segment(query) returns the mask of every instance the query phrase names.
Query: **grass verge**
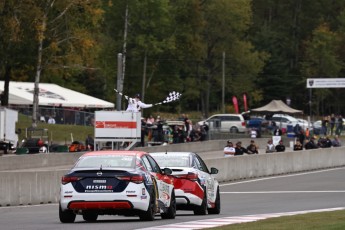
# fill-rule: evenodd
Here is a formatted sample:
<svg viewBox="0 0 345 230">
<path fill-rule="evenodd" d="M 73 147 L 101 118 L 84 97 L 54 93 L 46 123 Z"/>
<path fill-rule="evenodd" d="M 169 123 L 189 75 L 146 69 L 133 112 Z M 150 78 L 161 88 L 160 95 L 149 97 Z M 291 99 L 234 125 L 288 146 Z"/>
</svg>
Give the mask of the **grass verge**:
<svg viewBox="0 0 345 230">
<path fill-rule="evenodd" d="M 272 230 L 328 230 L 341 230 L 345 229 L 345 209 L 340 211 L 335 211 L 315 213 L 303 214 L 299 215 L 282 217 L 272 218 L 264 220 L 253 222 L 240 224 L 236 224 L 219 227 L 209 229 L 216 230 Z"/>
<path fill-rule="evenodd" d="M 59 144 L 70 144 L 72 140 L 72 136 L 74 141 L 78 140 L 84 142 L 88 134 L 94 135 L 94 127 L 90 126 L 67 125 L 57 124 L 37 123 L 37 128 L 42 129 L 48 129 L 49 141 L 50 143 Z M 16 130 L 21 129 L 21 133 L 18 135 L 19 141 L 23 140 L 26 136 L 26 129 L 31 126 L 32 121 L 29 117 L 19 113 L 18 120 L 16 127 Z"/>
</svg>

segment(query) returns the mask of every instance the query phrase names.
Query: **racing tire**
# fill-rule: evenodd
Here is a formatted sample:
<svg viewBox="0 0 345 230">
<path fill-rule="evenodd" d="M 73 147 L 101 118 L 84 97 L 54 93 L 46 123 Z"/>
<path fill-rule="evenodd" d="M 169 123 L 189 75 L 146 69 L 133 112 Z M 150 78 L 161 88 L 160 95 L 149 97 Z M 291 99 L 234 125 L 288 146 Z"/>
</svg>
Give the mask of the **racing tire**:
<svg viewBox="0 0 345 230">
<path fill-rule="evenodd" d="M 173 190 L 171 197 L 170 207 L 168 208 L 166 213 L 162 213 L 161 216 L 162 219 L 175 219 L 176 213 L 176 201 L 174 192 Z"/>
<path fill-rule="evenodd" d="M 219 188 L 218 186 L 215 202 L 215 207 L 213 208 L 208 209 L 208 214 L 220 214 L 221 209 L 220 196 Z"/>
<path fill-rule="evenodd" d="M 145 211 L 140 214 L 139 215 L 140 220 L 145 221 L 153 221 L 155 217 L 156 211 L 156 204 L 155 197 L 154 195 L 150 201 L 150 203 L 147 211 Z"/>
<path fill-rule="evenodd" d="M 206 215 L 207 213 L 207 195 L 205 189 L 204 192 L 204 197 L 201 205 L 196 207 L 193 211 L 194 211 L 194 215 Z"/>
<path fill-rule="evenodd" d="M 75 221 L 76 215 L 72 210 L 68 210 L 62 211 L 61 207 L 59 205 L 59 216 L 60 222 L 65 223 L 73 223 Z"/>
<path fill-rule="evenodd" d="M 93 212 L 90 212 L 86 211 L 85 213 L 84 211 L 82 215 L 84 220 L 88 222 L 96 222 L 98 217 L 98 214 Z"/>
</svg>

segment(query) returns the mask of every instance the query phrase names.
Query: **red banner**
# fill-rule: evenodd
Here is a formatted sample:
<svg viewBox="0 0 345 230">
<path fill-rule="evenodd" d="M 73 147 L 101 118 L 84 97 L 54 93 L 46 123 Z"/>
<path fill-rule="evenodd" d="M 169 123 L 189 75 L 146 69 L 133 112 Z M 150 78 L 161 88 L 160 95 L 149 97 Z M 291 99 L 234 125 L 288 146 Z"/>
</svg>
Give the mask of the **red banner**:
<svg viewBox="0 0 345 230">
<path fill-rule="evenodd" d="M 244 112 L 247 112 L 248 110 L 247 99 L 247 95 L 245 92 L 243 95 L 244 108 Z"/>
<path fill-rule="evenodd" d="M 235 111 L 238 115 L 239 112 L 239 109 L 237 97 L 235 96 L 233 96 L 232 99 Z"/>
</svg>

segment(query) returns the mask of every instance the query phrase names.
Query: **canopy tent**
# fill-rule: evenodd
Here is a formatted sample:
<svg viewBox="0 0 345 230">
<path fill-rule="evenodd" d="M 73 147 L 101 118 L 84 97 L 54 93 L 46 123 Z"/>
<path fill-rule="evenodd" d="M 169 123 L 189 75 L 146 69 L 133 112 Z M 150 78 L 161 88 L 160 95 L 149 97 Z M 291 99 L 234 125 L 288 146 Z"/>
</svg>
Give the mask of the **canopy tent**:
<svg viewBox="0 0 345 230">
<path fill-rule="evenodd" d="M 290 114 L 294 114 L 303 113 L 303 111 L 301 110 L 297 110 L 290 107 L 280 100 L 272 100 L 269 104 L 265 105 L 265 106 L 254 109 L 251 109 L 250 112 L 265 113 L 275 113 Z"/>
<path fill-rule="evenodd" d="M 39 106 L 55 106 L 68 107 L 91 108 L 114 108 L 114 104 L 91 96 L 59 86 L 55 84 L 45 83 L 39 83 Z M 15 82 L 11 81 L 9 84 L 9 105 L 33 105 L 34 82 Z M 0 93 L 4 92 L 4 81 L 0 81 Z"/>
</svg>

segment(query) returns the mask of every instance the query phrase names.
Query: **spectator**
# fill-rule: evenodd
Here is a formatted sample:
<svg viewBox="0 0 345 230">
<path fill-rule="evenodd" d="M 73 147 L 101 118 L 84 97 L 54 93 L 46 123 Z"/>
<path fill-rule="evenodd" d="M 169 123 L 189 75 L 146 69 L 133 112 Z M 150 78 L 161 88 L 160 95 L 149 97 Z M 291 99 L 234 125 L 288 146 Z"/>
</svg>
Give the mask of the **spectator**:
<svg viewBox="0 0 345 230">
<path fill-rule="evenodd" d="M 182 118 L 184 122 L 185 125 L 184 130 L 187 132 L 185 133 L 189 133 L 190 129 L 189 120 L 187 115 L 183 114 L 182 113 Z"/>
<path fill-rule="evenodd" d="M 190 131 L 186 132 L 187 137 L 186 137 L 188 142 L 192 141 L 192 137 L 191 136 L 193 128 L 193 125 L 191 120 L 187 120 L 189 128 L 189 130 Z"/>
<path fill-rule="evenodd" d="M 156 122 L 155 122 L 157 126 L 157 134 L 154 141 L 159 142 L 163 142 L 164 140 L 163 125 L 164 122 L 161 120 L 160 116 L 157 116 Z"/>
<path fill-rule="evenodd" d="M 306 128 L 305 134 L 305 138 L 308 139 L 310 138 L 310 132 L 309 128 Z"/>
<path fill-rule="evenodd" d="M 311 137 L 309 141 L 305 144 L 305 148 L 306 150 L 311 149 L 317 149 L 318 147 L 318 146 L 315 142 L 315 137 Z"/>
<path fill-rule="evenodd" d="M 145 118 L 141 118 L 141 147 L 144 147 L 145 145 L 145 138 L 147 126 L 147 120 L 146 122 Z"/>
<path fill-rule="evenodd" d="M 205 136 L 205 140 L 207 140 L 207 136 L 209 129 L 209 127 L 205 121 L 202 126 L 202 131 L 204 131 Z"/>
<path fill-rule="evenodd" d="M 294 130 L 293 130 L 296 137 L 298 137 L 300 134 L 302 129 L 298 123 L 294 126 Z"/>
<path fill-rule="evenodd" d="M 341 145 L 341 143 L 339 139 L 338 135 L 335 135 L 335 136 L 332 142 L 332 146 L 335 147 L 340 147 Z"/>
<path fill-rule="evenodd" d="M 257 132 L 256 128 L 251 128 L 250 133 L 250 137 L 253 138 L 257 138 L 258 134 L 258 130 Z"/>
<path fill-rule="evenodd" d="M 320 138 L 320 142 L 318 143 L 320 143 L 320 147 L 324 148 L 328 148 L 332 147 L 332 141 L 331 141 L 329 136 L 327 136 L 323 138 Z"/>
<path fill-rule="evenodd" d="M 251 139 L 250 143 L 251 144 L 247 146 L 247 154 L 256 154 L 260 153 L 258 151 L 258 147 L 253 139 L 252 141 Z"/>
<path fill-rule="evenodd" d="M 146 119 L 146 123 L 152 125 L 154 124 L 155 120 L 153 116 L 151 115 Z"/>
<path fill-rule="evenodd" d="M 323 135 L 327 135 L 327 131 L 328 121 L 329 123 L 327 116 L 324 116 L 321 122 L 321 134 Z"/>
<path fill-rule="evenodd" d="M 266 148 L 266 153 L 270 153 L 275 152 L 275 147 L 272 140 L 270 140 L 272 139 L 268 140 Z"/>
<path fill-rule="evenodd" d="M 235 148 L 233 147 L 233 143 L 231 141 L 227 141 L 227 145 L 224 149 L 224 157 L 230 157 L 235 155 Z"/>
<path fill-rule="evenodd" d="M 279 127 L 275 127 L 277 128 L 273 131 L 273 135 L 276 136 L 282 136 L 282 131 Z"/>
<path fill-rule="evenodd" d="M 242 144 L 240 141 L 236 143 L 235 152 L 234 156 L 235 154 L 235 156 L 240 155 L 244 155 L 242 154 L 247 153 L 247 149 L 243 147 L 242 148 Z"/>
<path fill-rule="evenodd" d="M 51 116 L 50 116 L 48 120 L 48 124 L 55 124 L 56 123 L 54 118 Z"/>
<path fill-rule="evenodd" d="M 278 145 L 275 146 L 276 153 L 277 152 L 285 152 L 285 145 L 283 144 L 283 140 L 280 140 Z"/>
<path fill-rule="evenodd" d="M 330 114 L 332 115 L 329 117 L 330 130 L 330 134 L 332 137 L 333 133 L 335 126 L 336 119 L 334 114 Z"/>
<path fill-rule="evenodd" d="M 92 134 L 88 134 L 88 135 L 85 141 L 85 145 L 88 151 L 89 150 L 94 150 L 94 140 L 91 135 Z"/>
<path fill-rule="evenodd" d="M 337 119 L 336 129 L 335 134 L 340 136 L 343 129 L 343 119 L 341 115 L 339 115 Z"/>
<path fill-rule="evenodd" d="M 293 148 L 294 151 L 298 151 L 303 150 L 303 146 L 299 140 L 297 140 Z"/>
<path fill-rule="evenodd" d="M 305 137 L 303 129 L 300 129 L 298 135 L 297 133 L 296 137 L 300 142 L 302 145 L 303 147 L 304 143 Z"/>
</svg>

